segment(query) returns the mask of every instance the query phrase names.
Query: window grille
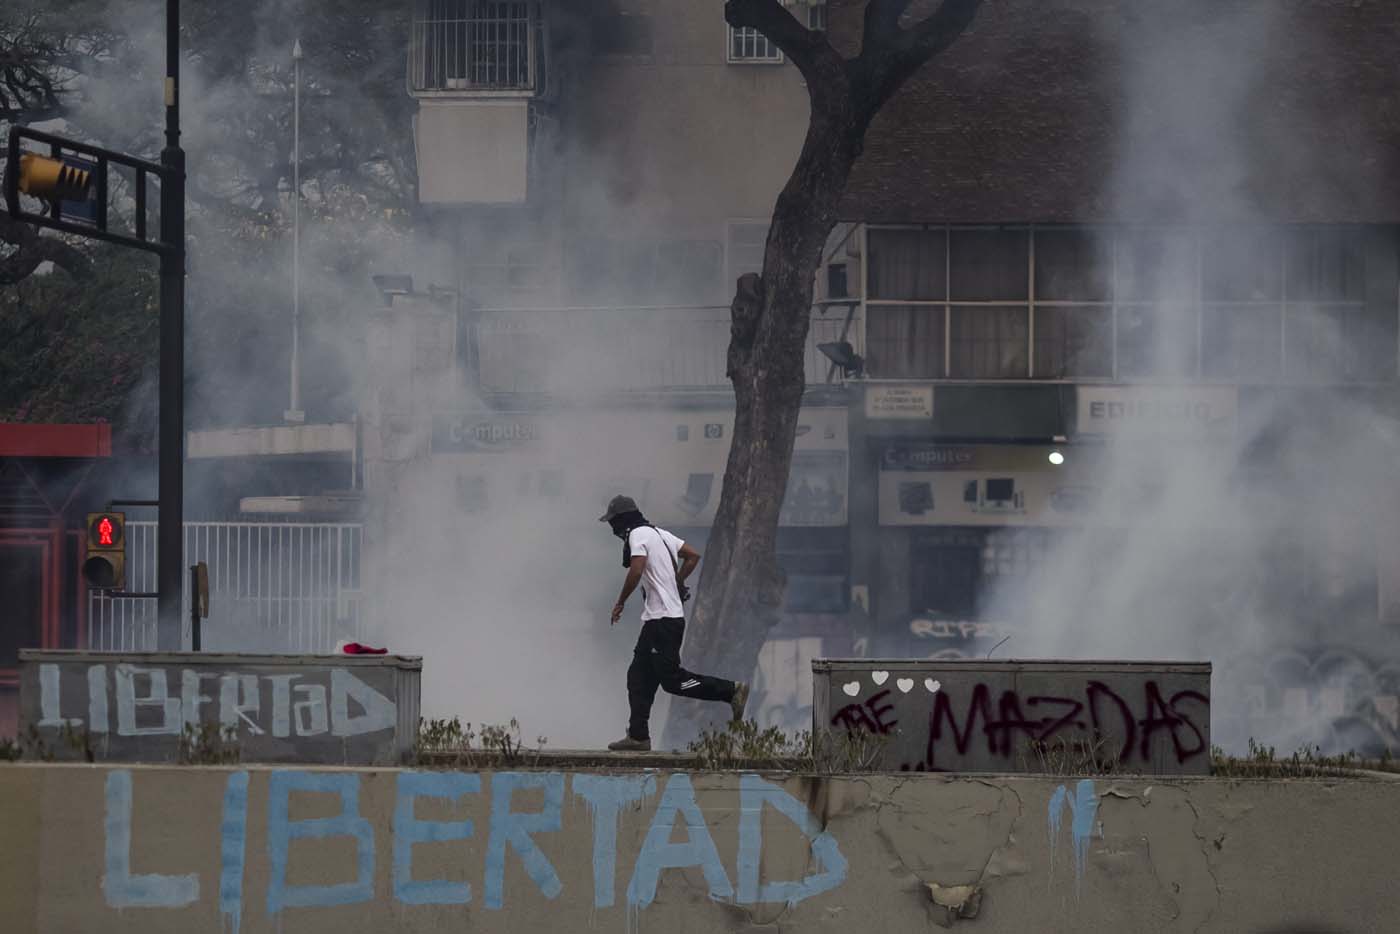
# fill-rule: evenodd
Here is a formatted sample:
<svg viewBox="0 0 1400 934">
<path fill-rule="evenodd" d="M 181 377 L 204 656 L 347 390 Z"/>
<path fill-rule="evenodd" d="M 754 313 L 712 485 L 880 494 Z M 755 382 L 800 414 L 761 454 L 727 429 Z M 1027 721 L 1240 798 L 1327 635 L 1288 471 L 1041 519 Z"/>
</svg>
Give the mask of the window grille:
<svg viewBox="0 0 1400 934">
<path fill-rule="evenodd" d="M 536 60 L 538 23 L 537 4 L 520 0 L 420 0 L 416 9 L 412 50 L 412 85 L 416 92 L 475 91 L 533 91 L 536 86 Z"/>
<path fill-rule="evenodd" d="M 728 61 L 732 63 L 781 63 L 784 59 L 781 50 L 766 37 L 753 28 L 747 27 L 729 27 L 729 50 Z"/>
</svg>

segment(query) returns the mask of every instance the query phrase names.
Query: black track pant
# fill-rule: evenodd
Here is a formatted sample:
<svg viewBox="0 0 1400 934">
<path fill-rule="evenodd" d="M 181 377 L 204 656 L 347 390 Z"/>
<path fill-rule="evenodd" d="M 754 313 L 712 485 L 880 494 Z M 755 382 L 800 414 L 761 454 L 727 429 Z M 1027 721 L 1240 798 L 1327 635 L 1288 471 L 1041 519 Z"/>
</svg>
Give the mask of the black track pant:
<svg viewBox="0 0 1400 934">
<path fill-rule="evenodd" d="M 680 656 L 685 623 L 683 618 L 660 618 L 644 621 L 627 676 L 627 684 L 630 707 L 629 735 L 636 740 L 649 739 L 649 717 L 658 686 L 671 694 L 693 699 L 729 702 L 734 695 L 735 682 L 692 673 L 681 667 Z"/>
</svg>

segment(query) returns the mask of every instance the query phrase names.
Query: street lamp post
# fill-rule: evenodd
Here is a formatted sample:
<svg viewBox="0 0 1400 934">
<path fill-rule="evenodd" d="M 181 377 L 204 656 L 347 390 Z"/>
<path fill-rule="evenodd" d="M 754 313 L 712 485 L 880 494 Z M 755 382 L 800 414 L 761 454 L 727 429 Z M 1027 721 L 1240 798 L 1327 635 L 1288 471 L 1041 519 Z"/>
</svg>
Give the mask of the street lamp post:
<svg viewBox="0 0 1400 934">
<path fill-rule="evenodd" d="M 293 240 L 292 331 L 290 373 L 290 407 L 284 414 L 285 421 L 299 423 L 306 419 L 300 401 L 299 356 L 299 324 L 300 320 L 299 303 L 299 208 L 301 198 L 299 168 L 300 161 L 299 132 L 301 62 L 303 57 L 302 48 L 298 37 L 294 42 L 292 53 L 294 72 L 293 174 L 292 200 L 293 204 Z"/>
</svg>

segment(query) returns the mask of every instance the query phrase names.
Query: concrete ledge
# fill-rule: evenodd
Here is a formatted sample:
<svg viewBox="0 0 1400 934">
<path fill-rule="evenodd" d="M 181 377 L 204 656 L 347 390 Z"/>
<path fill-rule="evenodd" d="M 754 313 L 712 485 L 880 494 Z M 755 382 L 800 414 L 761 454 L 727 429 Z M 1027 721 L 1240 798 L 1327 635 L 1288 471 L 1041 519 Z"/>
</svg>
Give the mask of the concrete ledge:
<svg viewBox="0 0 1400 934">
<path fill-rule="evenodd" d="M 35 934 L 217 931 L 343 934 L 481 929 L 499 933 L 593 930 L 740 931 L 777 927 L 791 931 L 921 931 L 965 924 L 967 929 L 1045 934 L 1177 934 L 1325 930 L 1334 934 L 1390 931 L 1400 912 L 1400 889 L 1386 882 L 1394 840 L 1400 835 L 1400 785 L 1391 780 L 1336 781 L 1172 779 L 1065 779 L 1027 776 L 877 775 L 832 778 L 752 773 L 631 772 L 564 769 L 430 772 L 400 769 L 40 765 L 0 765 L 0 905 L 6 929 Z"/>
</svg>

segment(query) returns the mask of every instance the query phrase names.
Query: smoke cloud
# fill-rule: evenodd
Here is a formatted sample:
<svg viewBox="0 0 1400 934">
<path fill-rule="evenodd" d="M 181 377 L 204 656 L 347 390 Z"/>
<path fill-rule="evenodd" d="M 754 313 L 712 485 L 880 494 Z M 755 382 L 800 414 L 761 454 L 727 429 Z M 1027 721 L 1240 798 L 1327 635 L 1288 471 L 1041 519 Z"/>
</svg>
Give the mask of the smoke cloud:
<svg viewBox="0 0 1400 934">
<path fill-rule="evenodd" d="M 1376 606 L 1393 544 L 1396 500 L 1391 472 L 1400 441 L 1382 396 L 1363 387 L 1326 393 L 1278 388 L 1268 372 L 1251 389 L 1249 349 L 1217 322 L 1232 309 L 1206 307 L 1201 342 L 1205 383 L 1219 364 L 1224 384 L 1244 368 L 1238 413 L 1226 434 L 1201 440 L 1152 429 L 1102 446 L 1075 445 L 1062 471 L 1101 490 L 1084 527 L 1058 537 L 1034 575 L 996 588 L 987 615 L 1025 621 L 1002 656 L 1208 660 L 1214 662 L 1213 742 L 1240 752 L 1251 738 L 1285 752 L 1316 743 L 1326 752 L 1375 751 L 1398 738 L 1394 697 L 1400 678 L 1383 660 L 1395 657 L 1394 606 Z M 1259 118 L 1278 89 L 1272 78 L 1298 50 L 1278 40 L 1288 11 L 1268 3 L 1133 5 L 1131 15 L 1105 20 L 1105 40 L 1116 43 L 1123 72 L 1120 149 L 1111 183 L 1116 214 L 1131 222 L 1206 227 L 1198 257 L 1185 237 L 1178 256 L 1167 232 L 1151 247 L 1150 276 L 1136 279 L 1146 314 L 1120 309 L 1119 336 L 1137 326 L 1140 350 L 1129 378 L 1170 383 L 1195 376 L 1197 336 L 1193 306 L 1198 276 L 1217 268 L 1226 280 L 1275 245 L 1278 206 L 1259 203 L 1276 158 L 1302 163 L 1309 134 L 1293 131 L 1284 156 L 1258 136 Z M 1307 383 L 1318 361 L 1357 361 L 1357 334 L 1315 309 L 1291 306 L 1277 341 L 1295 340 L 1286 378 Z M 1382 302 L 1392 322 L 1376 330 L 1375 342 L 1391 360 L 1376 375 L 1393 376 L 1394 280 Z M 1383 279 L 1393 243 L 1365 248 Z M 1275 285 L 1236 289 L 1231 299 L 1278 297 Z M 1254 358 L 1261 369 L 1279 356 L 1276 342 Z M 1253 323 L 1266 329 L 1279 313 L 1276 304 Z"/>
</svg>

